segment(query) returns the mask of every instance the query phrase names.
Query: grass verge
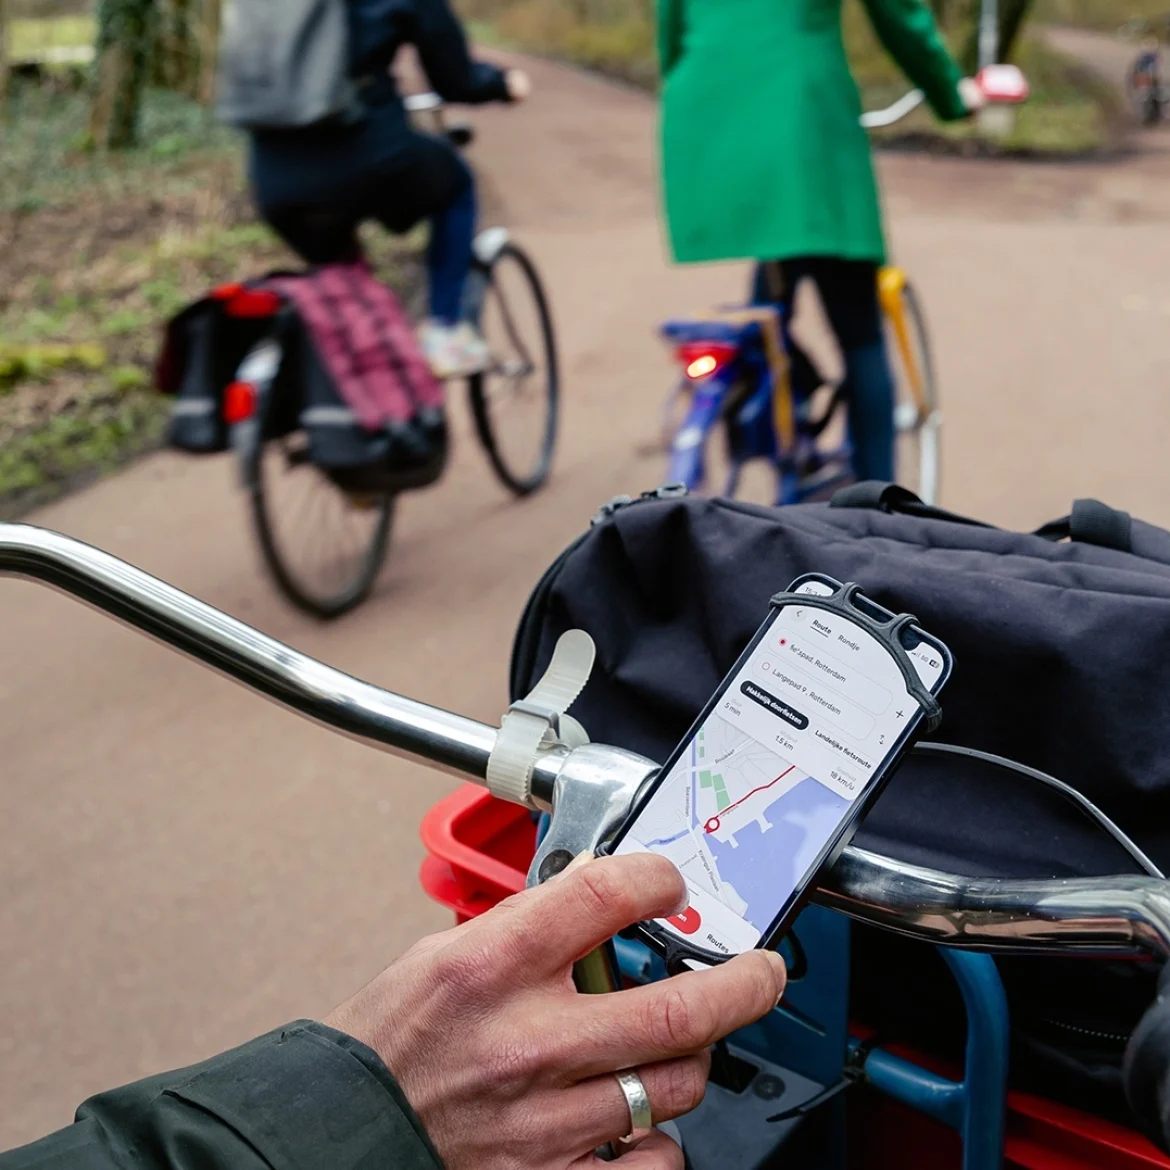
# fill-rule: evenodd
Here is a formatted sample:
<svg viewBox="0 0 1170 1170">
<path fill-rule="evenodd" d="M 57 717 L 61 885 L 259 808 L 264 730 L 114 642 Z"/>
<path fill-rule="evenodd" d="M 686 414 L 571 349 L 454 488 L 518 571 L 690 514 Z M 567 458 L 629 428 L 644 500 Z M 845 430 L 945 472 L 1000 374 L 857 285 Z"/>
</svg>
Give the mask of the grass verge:
<svg viewBox="0 0 1170 1170">
<path fill-rule="evenodd" d="M 21 81 L 12 100 L 18 115 L 6 126 L 5 150 L 0 156 L 0 516 L 11 517 L 160 445 L 170 404 L 150 388 L 164 321 L 215 284 L 297 266 L 297 261 L 253 215 L 244 182 L 241 142 L 213 125 L 200 108 L 164 92 L 148 95 L 140 149 L 117 158 L 70 149 L 68 131 L 85 120 L 86 95 Z M 417 238 L 401 240 L 373 231 L 365 241 L 377 269 L 413 299 L 420 284 Z"/>
</svg>

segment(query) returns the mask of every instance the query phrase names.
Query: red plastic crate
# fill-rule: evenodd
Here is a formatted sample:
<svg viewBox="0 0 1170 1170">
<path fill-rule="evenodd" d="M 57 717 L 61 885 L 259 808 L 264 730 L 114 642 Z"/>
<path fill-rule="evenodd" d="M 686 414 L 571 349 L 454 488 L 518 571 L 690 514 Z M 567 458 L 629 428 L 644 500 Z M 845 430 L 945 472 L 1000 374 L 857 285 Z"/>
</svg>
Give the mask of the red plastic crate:
<svg viewBox="0 0 1170 1170">
<path fill-rule="evenodd" d="M 461 922 L 478 915 L 525 886 L 527 868 L 535 850 L 535 827 L 527 810 L 495 798 L 477 785 L 465 785 L 433 807 L 424 819 L 420 833 L 428 853 L 420 872 L 423 888 L 435 900 L 453 910 Z M 1009 1096 L 1004 1170 L 1170 1170 L 1170 1160 L 1135 1132 L 1030 1094 L 1011 1092 Z M 864 1170 L 960 1170 L 960 1152 L 956 1135 L 933 1121 L 877 1094 L 869 1093 L 858 1112 L 864 1119 L 863 1141 L 851 1143 L 860 1153 Z"/>
<path fill-rule="evenodd" d="M 527 869 L 536 848 L 536 827 L 529 813 L 520 806 L 494 798 L 482 788 L 468 784 L 452 793 L 429 811 L 421 824 L 421 837 L 428 854 L 421 867 L 420 878 L 424 890 L 433 899 L 455 911 L 460 922 L 478 916 L 508 896 L 525 889 Z"/>
</svg>

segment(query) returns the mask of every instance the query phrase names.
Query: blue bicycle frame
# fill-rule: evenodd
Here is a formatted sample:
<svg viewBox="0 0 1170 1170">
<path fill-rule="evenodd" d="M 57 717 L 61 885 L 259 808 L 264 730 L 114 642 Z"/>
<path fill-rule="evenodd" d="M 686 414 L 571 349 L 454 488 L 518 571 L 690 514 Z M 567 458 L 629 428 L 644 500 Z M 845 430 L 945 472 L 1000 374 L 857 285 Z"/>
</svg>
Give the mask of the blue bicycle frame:
<svg viewBox="0 0 1170 1170">
<path fill-rule="evenodd" d="M 752 460 L 764 460 L 774 467 L 777 478 L 776 503 L 781 505 L 801 502 L 830 493 L 853 479 L 851 446 L 847 440 L 833 449 L 822 449 L 817 441 L 840 402 L 836 396 L 819 416 L 813 409 L 812 394 L 820 385 L 810 362 L 807 366 L 813 385 L 801 385 L 792 376 L 794 350 L 785 325 L 785 307 L 761 304 L 751 309 L 729 309 L 707 316 L 673 319 L 662 326 L 661 334 L 674 347 L 684 371 L 678 394 L 690 397 L 686 416 L 672 437 L 668 480 L 698 491 L 706 489 L 733 496 L 744 466 Z M 720 427 L 727 445 L 728 481 L 722 485 L 709 483 L 708 444 Z"/>
</svg>

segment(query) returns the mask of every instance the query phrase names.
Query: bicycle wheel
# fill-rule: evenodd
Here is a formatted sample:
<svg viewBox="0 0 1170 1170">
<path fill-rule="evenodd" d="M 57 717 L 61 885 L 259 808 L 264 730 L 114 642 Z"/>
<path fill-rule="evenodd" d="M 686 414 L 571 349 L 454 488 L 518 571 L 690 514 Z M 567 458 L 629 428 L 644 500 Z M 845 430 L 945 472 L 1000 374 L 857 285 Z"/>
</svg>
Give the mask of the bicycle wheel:
<svg viewBox="0 0 1170 1170">
<path fill-rule="evenodd" d="M 509 243 L 503 247 L 486 273 L 487 280 L 481 313 L 481 326 L 491 348 L 492 366 L 469 380 L 470 396 L 476 431 L 496 475 L 507 488 L 520 497 L 532 493 L 547 481 L 552 461 L 558 420 L 559 380 L 556 346 L 548 303 L 534 265 L 520 249 Z"/>
<path fill-rule="evenodd" d="M 385 558 L 396 497 L 392 492 L 361 496 L 344 492 L 310 461 L 307 438 L 302 431 L 261 443 L 251 475 L 251 511 L 263 558 L 277 586 L 294 605 L 321 620 L 340 617 L 368 597 Z"/>
<path fill-rule="evenodd" d="M 928 504 L 937 504 L 939 495 L 941 463 L 941 417 L 936 373 L 921 303 L 912 286 L 907 282 L 900 289 L 894 313 L 887 311 L 887 325 L 890 336 L 889 352 L 895 381 L 896 471 L 898 482 L 914 491 Z"/>
</svg>

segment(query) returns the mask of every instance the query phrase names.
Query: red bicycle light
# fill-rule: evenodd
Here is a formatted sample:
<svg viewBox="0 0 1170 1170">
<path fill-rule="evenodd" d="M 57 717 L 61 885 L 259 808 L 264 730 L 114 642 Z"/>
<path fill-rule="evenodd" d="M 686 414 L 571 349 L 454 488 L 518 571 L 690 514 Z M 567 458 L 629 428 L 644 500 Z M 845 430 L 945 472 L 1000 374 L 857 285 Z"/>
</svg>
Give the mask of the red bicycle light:
<svg viewBox="0 0 1170 1170">
<path fill-rule="evenodd" d="M 236 380 L 228 385 L 224 393 L 223 412 L 224 420 L 230 425 L 236 425 L 254 416 L 256 409 L 256 388 L 250 383 Z"/>
<path fill-rule="evenodd" d="M 1018 104 L 1028 100 L 1030 88 L 1025 76 L 1017 66 L 1006 64 L 995 64 L 987 66 L 980 70 L 975 79 L 987 102 L 997 104 Z"/>
<path fill-rule="evenodd" d="M 235 318 L 262 319 L 274 316 L 279 312 L 284 302 L 277 293 L 269 291 L 243 288 L 225 299 L 225 310 L 228 316 Z"/>
<path fill-rule="evenodd" d="M 721 342 L 694 342 L 681 344 L 676 351 L 676 356 L 683 366 L 686 377 L 693 381 L 699 381 L 712 376 L 727 366 L 736 356 L 737 348 L 734 344 Z"/>
</svg>

